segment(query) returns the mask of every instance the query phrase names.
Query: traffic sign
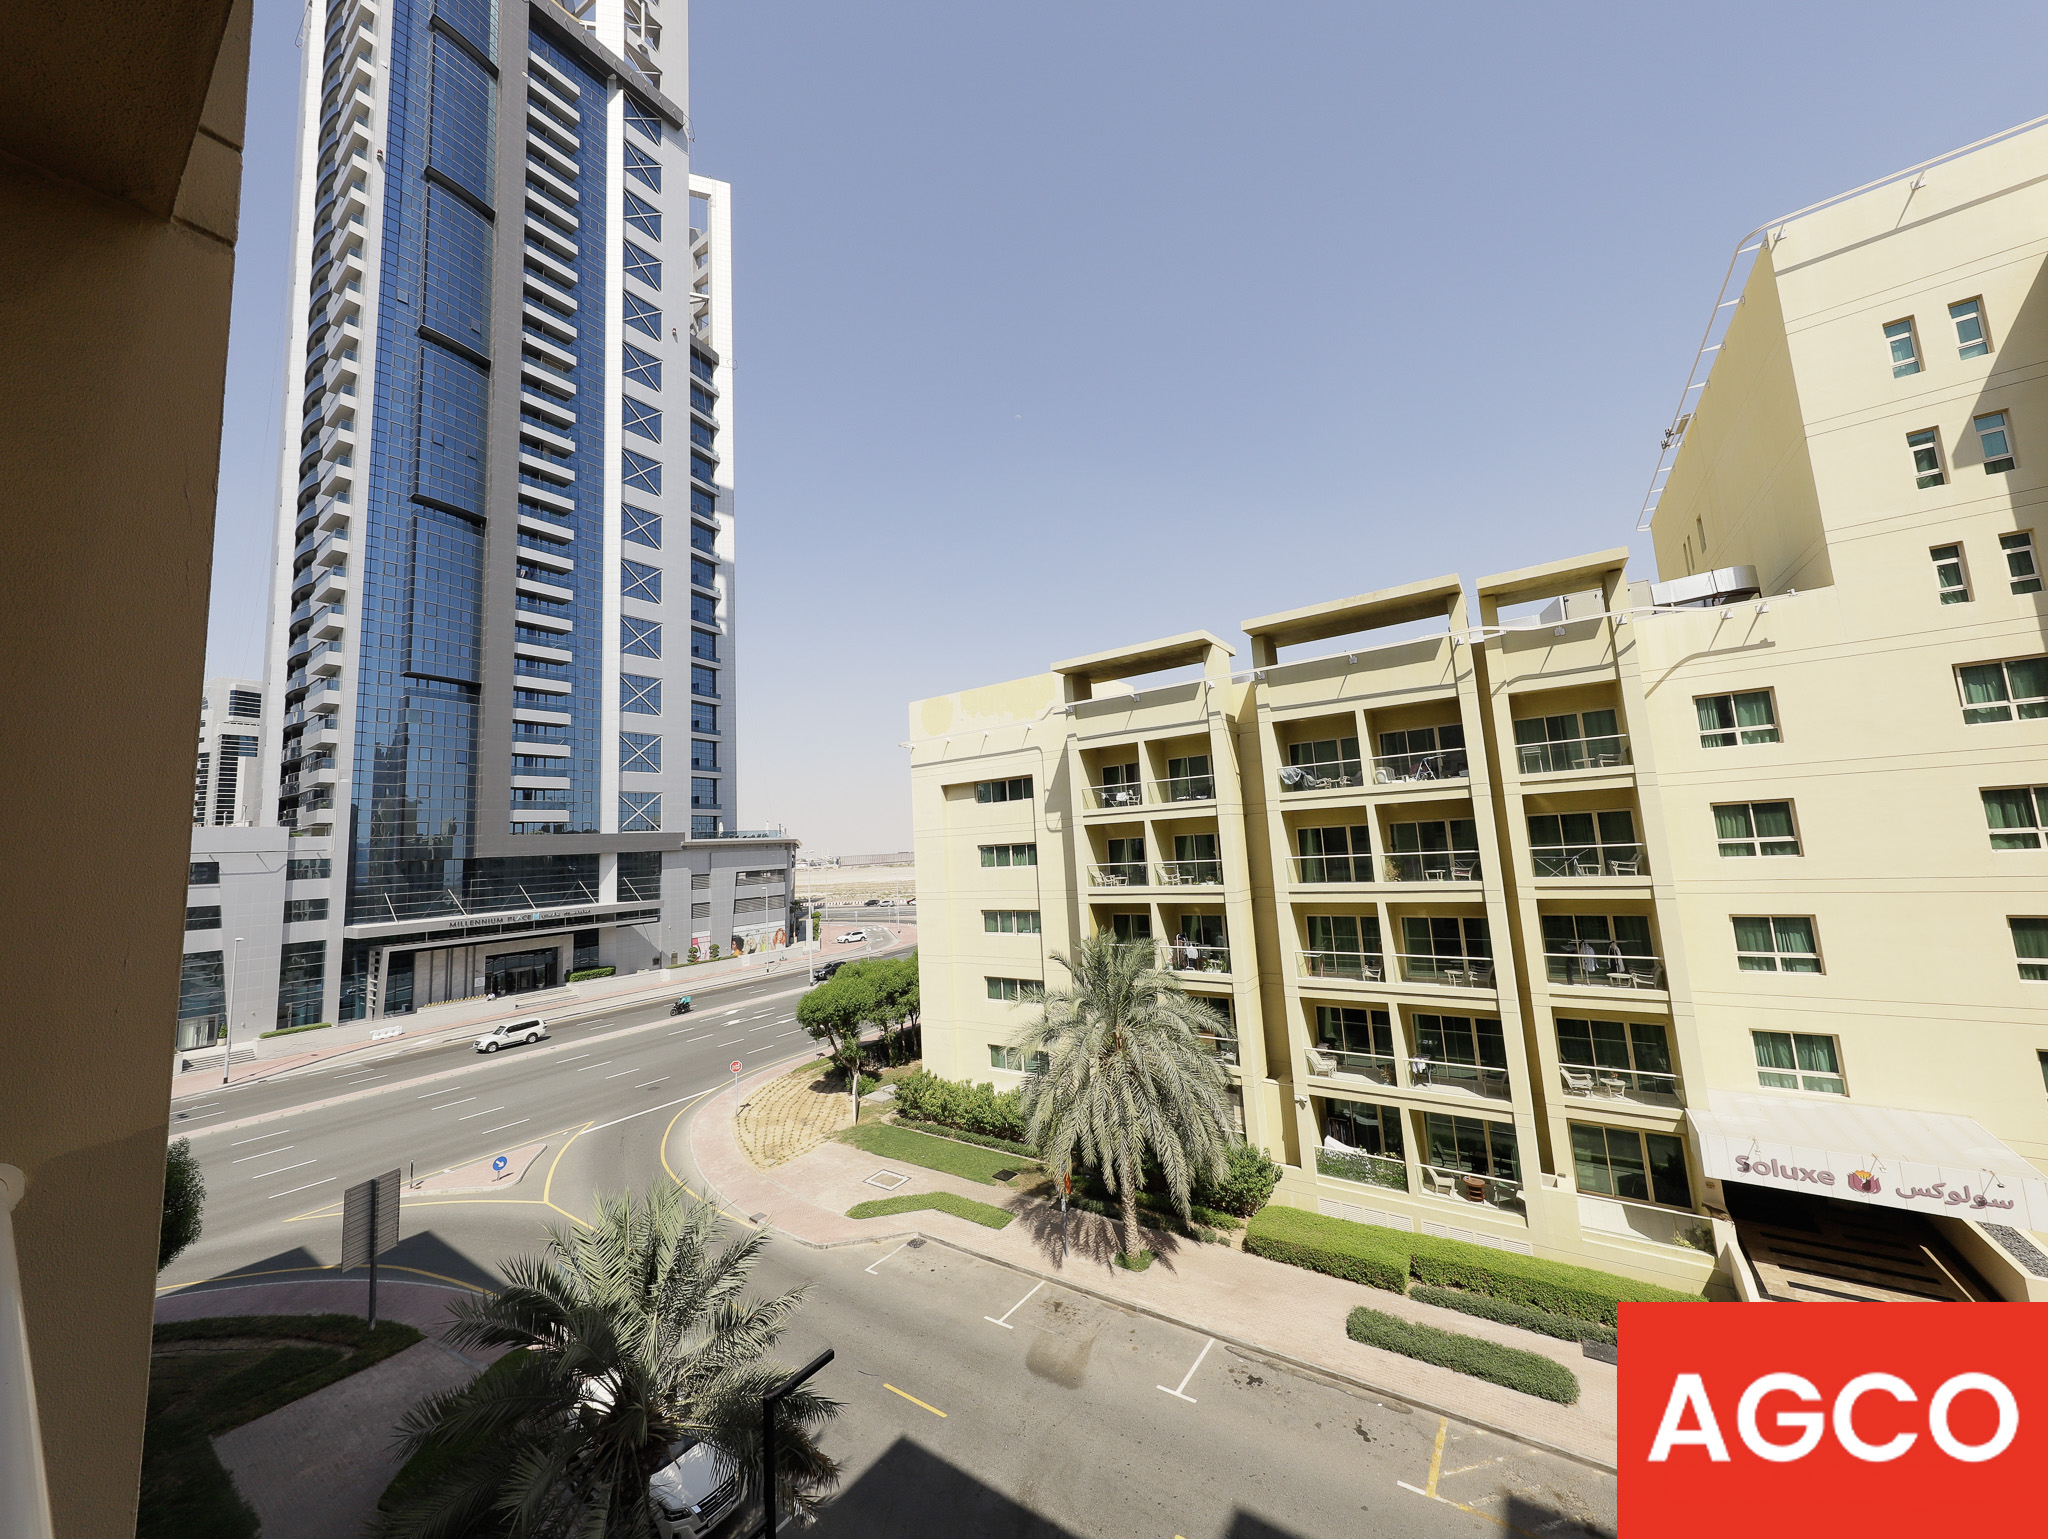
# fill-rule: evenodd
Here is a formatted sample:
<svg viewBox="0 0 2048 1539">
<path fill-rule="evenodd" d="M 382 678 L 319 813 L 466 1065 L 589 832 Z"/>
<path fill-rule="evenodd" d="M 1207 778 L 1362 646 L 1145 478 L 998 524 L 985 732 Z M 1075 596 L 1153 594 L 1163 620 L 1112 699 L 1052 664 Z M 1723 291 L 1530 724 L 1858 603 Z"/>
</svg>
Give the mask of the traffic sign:
<svg viewBox="0 0 2048 1539">
<path fill-rule="evenodd" d="M 493 1160 L 492 1168 L 494 1172 L 502 1172 L 507 1166 L 509 1162 L 507 1157 L 503 1155 L 499 1155 Z"/>
<path fill-rule="evenodd" d="M 376 1257 L 396 1246 L 398 1239 L 401 1172 L 393 1170 L 349 1188 L 344 1193 L 343 1231 L 340 1264 L 342 1271 L 366 1264 L 369 1268 L 368 1321 L 373 1328 L 375 1324 Z"/>
<path fill-rule="evenodd" d="M 742 1062 L 735 1060 L 729 1065 L 730 1071 L 736 1074 L 740 1072 L 742 1068 Z"/>
</svg>

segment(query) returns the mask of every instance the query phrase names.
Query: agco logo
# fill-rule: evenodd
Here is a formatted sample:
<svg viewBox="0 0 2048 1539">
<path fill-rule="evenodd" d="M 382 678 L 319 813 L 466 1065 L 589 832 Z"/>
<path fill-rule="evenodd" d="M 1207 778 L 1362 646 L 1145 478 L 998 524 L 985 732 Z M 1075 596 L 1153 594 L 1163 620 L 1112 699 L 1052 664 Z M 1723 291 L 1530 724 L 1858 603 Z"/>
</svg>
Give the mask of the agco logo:
<svg viewBox="0 0 2048 1539">
<path fill-rule="evenodd" d="M 1790 1372 L 1773 1372 L 1748 1383 L 1736 1405 L 1736 1428 L 1742 1444 L 1759 1458 L 1778 1464 L 1805 1459 L 1818 1447 L 1830 1425 L 1836 1442 L 1855 1459 L 1880 1464 L 1903 1457 L 1919 1439 L 1919 1432 L 1900 1430 L 1881 1443 L 1868 1441 L 1857 1431 L 1856 1406 L 1866 1395 L 1881 1394 L 1900 1404 L 1918 1404 L 1914 1387 L 1889 1372 L 1866 1372 L 1848 1381 L 1835 1395 L 1829 1416 L 1817 1410 L 1774 1409 L 1775 1429 L 1797 1434 L 1787 1442 L 1765 1437 L 1758 1421 L 1767 1397 L 1786 1393 L 1802 1404 L 1820 1404 L 1824 1397 L 1810 1380 Z M 1948 1457 L 1966 1463 L 1982 1463 L 2004 1453 L 2018 1433 L 2020 1408 L 2012 1391 L 2003 1381 L 1984 1372 L 1965 1372 L 1946 1379 L 1934 1391 L 1927 1408 L 1927 1432 Z M 1680 1372 L 1674 1380 L 1663 1418 L 1647 1457 L 1650 1463 L 1664 1463 L 1676 1448 L 1692 1446 L 1704 1447 L 1708 1460 L 1724 1464 L 1732 1458 L 1700 1374 Z M 1997 1411 L 1996 1427 L 1987 1440 L 1971 1443 L 1956 1435 L 1949 1416 L 1958 1397 L 1971 1391 L 1988 1396 Z"/>
</svg>

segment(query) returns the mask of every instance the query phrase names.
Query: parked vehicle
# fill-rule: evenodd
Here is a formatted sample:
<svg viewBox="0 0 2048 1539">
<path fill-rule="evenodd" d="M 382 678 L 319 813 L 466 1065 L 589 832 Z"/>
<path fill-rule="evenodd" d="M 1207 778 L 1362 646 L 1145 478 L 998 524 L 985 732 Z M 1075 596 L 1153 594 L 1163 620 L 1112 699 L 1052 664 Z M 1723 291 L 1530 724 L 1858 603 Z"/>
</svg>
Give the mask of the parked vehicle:
<svg viewBox="0 0 2048 1539">
<path fill-rule="evenodd" d="M 544 1021 L 537 1019 L 500 1024 L 475 1040 L 475 1051 L 493 1053 L 503 1047 L 537 1042 L 548 1035 Z"/>
<path fill-rule="evenodd" d="M 865 930 L 854 930 L 841 935 L 836 943 L 841 945 L 865 942 L 867 938 Z"/>
<path fill-rule="evenodd" d="M 673 1016 L 689 1013 L 692 1008 L 692 996 L 685 995 L 677 999 L 673 1004 L 669 1013 Z"/>
<path fill-rule="evenodd" d="M 881 906 L 882 900 L 877 898 L 866 900 L 863 906 Z"/>
<path fill-rule="evenodd" d="M 650 1479 L 650 1489 L 657 1515 L 657 1526 L 662 1539 L 693 1539 L 708 1534 L 733 1511 L 739 1501 L 740 1481 L 737 1471 L 720 1482 L 717 1463 L 709 1446 L 688 1436 L 668 1448 L 674 1460 Z"/>
</svg>

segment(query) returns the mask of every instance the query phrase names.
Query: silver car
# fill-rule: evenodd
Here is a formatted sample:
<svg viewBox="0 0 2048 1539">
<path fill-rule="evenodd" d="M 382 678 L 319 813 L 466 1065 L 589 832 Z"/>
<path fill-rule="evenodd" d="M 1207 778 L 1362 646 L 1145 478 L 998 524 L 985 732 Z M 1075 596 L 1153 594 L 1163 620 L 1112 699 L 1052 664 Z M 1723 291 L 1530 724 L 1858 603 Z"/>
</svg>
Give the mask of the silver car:
<svg viewBox="0 0 2048 1539">
<path fill-rule="evenodd" d="M 709 1445 L 687 1438 L 670 1446 L 671 1462 L 651 1478 L 650 1487 L 662 1539 L 694 1539 L 707 1534 L 734 1511 L 739 1499 L 740 1483 L 737 1471 L 720 1480 L 718 1464 Z"/>
<path fill-rule="evenodd" d="M 545 1023 L 538 1019 L 499 1024 L 475 1040 L 475 1051 L 491 1054 L 503 1047 L 536 1042 L 547 1036 Z"/>
</svg>

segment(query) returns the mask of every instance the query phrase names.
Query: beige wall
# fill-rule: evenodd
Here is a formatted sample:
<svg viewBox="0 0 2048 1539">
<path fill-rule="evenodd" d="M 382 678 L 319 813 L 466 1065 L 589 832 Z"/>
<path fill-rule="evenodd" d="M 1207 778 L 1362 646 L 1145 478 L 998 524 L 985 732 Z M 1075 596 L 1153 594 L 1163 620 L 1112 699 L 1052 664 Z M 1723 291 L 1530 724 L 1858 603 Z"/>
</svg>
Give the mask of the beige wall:
<svg viewBox="0 0 2048 1539">
<path fill-rule="evenodd" d="M 0 840 L 0 907 L 15 923 L 20 964 L 9 970 L 0 1026 L 8 1089 L 0 1098 L 0 1160 L 25 1170 L 28 1192 L 14 1214 L 57 1534 L 118 1539 L 134 1529 L 169 1094 L 163 1067 L 172 1045 L 189 843 L 193 737 L 201 685 L 248 54 L 249 5 L 224 1 L 125 7 L 118 26 L 91 25 L 60 7 L 19 15 L 0 76 L 0 462 L 13 581 L 0 620 L 14 806 Z"/>
</svg>

